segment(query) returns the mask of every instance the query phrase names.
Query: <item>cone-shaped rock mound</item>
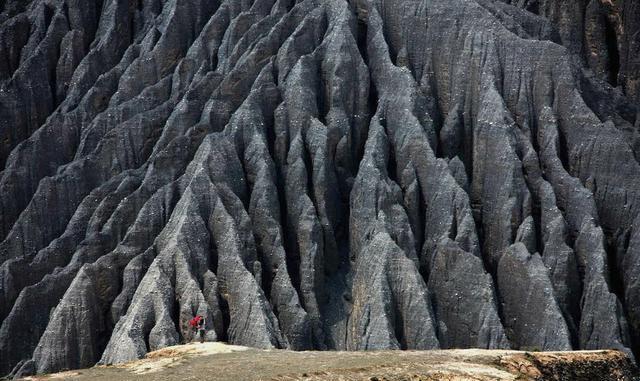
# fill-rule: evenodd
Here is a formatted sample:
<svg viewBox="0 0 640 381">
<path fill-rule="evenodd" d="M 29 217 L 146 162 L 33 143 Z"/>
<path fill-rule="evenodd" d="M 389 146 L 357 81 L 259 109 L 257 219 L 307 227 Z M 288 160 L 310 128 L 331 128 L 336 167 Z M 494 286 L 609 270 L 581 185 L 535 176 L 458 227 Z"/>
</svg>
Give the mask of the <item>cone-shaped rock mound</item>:
<svg viewBox="0 0 640 381">
<path fill-rule="evenodd" d="M 206 339 L 253 347 L 325 350 L 487 348 L 558 350 L 611 348 L 639 354 L 640 343 L 640 2 L 629 0 L 300 0 L 0 0 L 0 375 L 39 373 L 127 361 L 194 338 L 188 322 L 196 314 L 206 317 Z"/>
</svg>

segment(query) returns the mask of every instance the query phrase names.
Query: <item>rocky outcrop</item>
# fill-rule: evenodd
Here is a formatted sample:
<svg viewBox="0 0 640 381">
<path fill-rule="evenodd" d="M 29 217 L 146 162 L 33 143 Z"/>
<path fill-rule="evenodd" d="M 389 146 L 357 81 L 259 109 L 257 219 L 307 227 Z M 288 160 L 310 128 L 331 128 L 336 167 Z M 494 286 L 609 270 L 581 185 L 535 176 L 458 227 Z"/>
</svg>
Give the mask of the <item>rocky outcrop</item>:
<svg viewBox="0 0 640 381">
<path fill-rule="evenodd" d="M 335 380 L 356 381 L 366 379 L 433 381 L 438 380 L 517 381 L 556 381 L 561 380 L 584 381 L 637 381 L 640 377 L 636 364 L 622 352 L 611 350 L 548 352 L 530 352 L 507 350 L 454 349 L 448 350 L 408 351 L 388 350 L 371 352 L 353 351 L 319 351 L 261 350 L 215 342 L 171 346 L 148 353 L 145 358 L 107 367 L 96 367 L 39 375 L 39 380 L 52 380 L 61 379 L 79 381 L 100 379 L 119 380 L 135 378 L 149 379 L 182 380 L 187 374 L 191 377 L 207 377 L 213 374 L 221 380 L 248 379 L 260 378 L 281 381 L 294 379 L 299 380 L 326 381 Z M 251 367 L 232 366 L 251 362 Z"/>
<path fill-rule="evenodd" d="M 621 1 L 373 0 L 171 0 L 82 2 L 71 0 L 0 1 L 0 288 L 0 374 L 40 373 L 137 359 L 149 351 L 193 339 L 187 323 L 195 313 L 207 317 L 207 339 L 263 348 L 326 349 L 538 348 L 548 350 L 616 348 L 632 356 L 640 351 L 640 166 L 638 160 L 639 70 L 637 61 L 640 9 L 631 1 Z"/>
<path fill-rule="evenodd" d="M 504 2 L 512 4 L 549 19 L 555 27 L 554 40 L 560 43 L 586 63 L 587 67 L 602 80 L 607 81 L 636 103 L 639 99 L 640 93 L 638 67 L 638 57 L 640 46 L 640 17 L 638 13 L 640 6 L 637 2 L 626 0 L 581 0 L 573 2 L 562 2 L 550 0 L 505 0 Z"/>
</svg>

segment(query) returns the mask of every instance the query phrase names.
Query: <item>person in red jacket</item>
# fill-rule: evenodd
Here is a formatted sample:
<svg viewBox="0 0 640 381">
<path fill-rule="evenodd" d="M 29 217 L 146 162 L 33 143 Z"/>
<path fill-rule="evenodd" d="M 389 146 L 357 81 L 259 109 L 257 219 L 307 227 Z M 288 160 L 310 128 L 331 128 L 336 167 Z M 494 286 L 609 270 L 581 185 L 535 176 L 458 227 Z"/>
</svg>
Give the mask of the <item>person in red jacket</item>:
<svg viewBox="0 0 640 381">
<path fill-rule="evenodd" d="M 197 315 L 189 321 L 189 324 L 193 331 L 199 335 L 200 341 L 202 343 L 204 342 L 205 338 L 205 319 L 201 315 Z"/>
</svg>

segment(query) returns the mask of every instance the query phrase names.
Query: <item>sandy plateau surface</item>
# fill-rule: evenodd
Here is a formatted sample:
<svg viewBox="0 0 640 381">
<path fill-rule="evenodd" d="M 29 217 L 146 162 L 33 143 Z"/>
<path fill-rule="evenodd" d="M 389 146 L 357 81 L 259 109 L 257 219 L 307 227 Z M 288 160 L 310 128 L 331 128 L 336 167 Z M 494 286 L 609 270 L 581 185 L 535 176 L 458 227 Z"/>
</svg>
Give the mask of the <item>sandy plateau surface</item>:
<svg viewBox="0 0 640 381">
<path fill-rule="evenodd" d="M 325 380 L 407 381 L 438 380 L 456 381 L 469 380 L 516 380 L 520 381 L 529 380 L 639 380 L 637 370 L 623 353 L 615 351 L 537 352 L 494 350 L 385 351 L 361 352 L 295 352 L 283 350 L 261 350 L 219 343 L 193 343 L 184 345 L 169 347 L 150 353 L 143 359 L 118 365 L 96 367 L 26 378 L 30 380 L 191 380 Z"/>
</svg>

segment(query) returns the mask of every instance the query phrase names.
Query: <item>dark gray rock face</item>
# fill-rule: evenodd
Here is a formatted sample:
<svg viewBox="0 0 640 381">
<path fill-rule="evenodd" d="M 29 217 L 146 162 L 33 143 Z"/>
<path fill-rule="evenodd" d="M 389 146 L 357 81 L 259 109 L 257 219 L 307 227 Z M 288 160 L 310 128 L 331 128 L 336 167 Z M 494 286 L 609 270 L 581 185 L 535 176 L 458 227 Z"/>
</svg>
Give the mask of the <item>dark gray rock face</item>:
<svg viewBox="0 0 640 381">
<path fill-rule="evenodd" d="M 540 348 L 548 350 L 614 348 L 640 354 L 640 53 L 640 6 L 637 1 L 359 0 L 156 0 L 142 1 L 10 0 L 0 2 L 0 345 L 0 374 L 24 375 L 136 359 L 153 350 L 193 339 L 187 322 L 195 313 L 207 317 L 207 339 L 263 348 L 320 349 Z"/>
</svg>

